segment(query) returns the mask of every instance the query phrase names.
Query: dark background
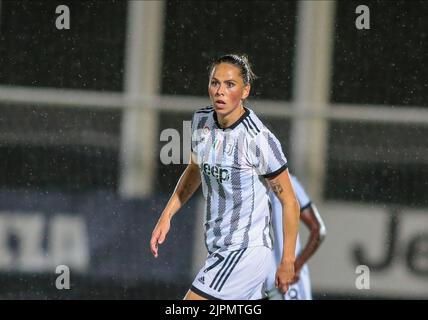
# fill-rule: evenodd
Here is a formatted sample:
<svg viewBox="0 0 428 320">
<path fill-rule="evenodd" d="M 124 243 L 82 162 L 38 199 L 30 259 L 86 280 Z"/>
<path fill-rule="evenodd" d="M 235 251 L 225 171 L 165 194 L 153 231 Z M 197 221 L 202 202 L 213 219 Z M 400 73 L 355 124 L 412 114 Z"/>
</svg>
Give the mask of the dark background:
<svg viewBox="0 0 428 320">
<path fill-rule="evenodd" d="M 185 166 L 157 164 L 155 196 L 132 203 L 118 197 L 120 142 L 122 111 L 121 107 L 107 109 L 87 107 L 59 107 L 36 104 L 0 103 L 0 198 L 11 200 L 1 202 L 1 210 L 37 210 L 48 214 L 49 203 L 55 203 L 56 209 L 61 210 L 58 199 L 65 197 L 74 203 L 72 211 L 99 218 L 102 225 L 113 223 L 107 214 L 112 210 L 124 218 L 123 225 L 143 226 L 144 230 L 135 229 L 124 241 L 145 243 L 133 249 L 118 246 L 112 254 L 119 261 L 123 258 L 120 251 L 127 249 L 137 258 L 148 240 L 141 236 L 150 232 L 155 221 L 154 217 L 166 202 Z M 127 1 L 15 1 L 2 0 L 0 15 L 0 85 L 122 92 L 124 88 L 124 70 L 127 12 Z M 264 1 L 228 2 L 167 1 L 163 35 L 161 94 L 205 97 L 210 59 L 226 52 L 247 53 L 260 77 L 255 83 L 251 99 L 292 102 L 297 6 L 295 1 L 273 2 Z M 358 31 L 355 27 L 355 8 L 361 1 L 338 1 L 336 8 L 330 101 L 332 105 L 347 104 L 367 105 L 373 108 L 428 107 L 428 1 L 364 1 L 371 9 L 371 31 Z M 354 201 L 364 203 L 390 203 L 408 207 L 427 207 L 428 181 L 428 125 L 422 125 L 330 120 L 328 129 L 327 176 L 324 195 L 327 200 Z M 168 292 L 158 290 L 160 279 L 138 273 L 132 285 L 119 277 L 122 269 L 105 276 L 112 281 L 107 285 L 104 277 L 93 276 L 97 269 L 94 261 L 91 274 L 75 276 L 76 289 L 64 294 L 43 285 L 54 275 L 41 274 L 0 273 L 1 298 L 152 298 L 181 298 L 192 276 L 185 272 L 168 283 Z M 283 143 L 285 151 L 289 155 L 290 120 L 260 115 Z M 192 113 L 161 111 L 159 133 L 166 128 L 175 128 L 181 132 L 182 120 L 190 120 Z M 72 28 L 65 33 L 54 29 L 54 10 L 59 3 L 69 5 Z M 192 230 L 191 218 L 181 219 L 176 230 Z M 97 210 L 90 213 L 85 205 L 77 206 L 83 199 Z M 113 198 L 112 207 L 106 206 L 102 194 Z M 28 194 L 31 200 L 29 207 L 19 199 Z M 318 298 L 342 297 L 338 295 L 326 296 L 315 293 Z M 183 270 L 189 269 L 188 260 L 183 259 Z M 171 256 L 162 266 L 176 262 Z M 194 212 L 193 203 L 189 209 L 190 218 Z M 177 239 L 180 244 L 185 245 L 186 239 Z M 153 209 L 150 213 L 144 210 L 147 206 Z M 135 257 L 130 263 L 141 263 Z M 143 152 L 159 152 L 160 148 Z M 115 273 L 120 279 L 110 279 Z"/>
</svg>

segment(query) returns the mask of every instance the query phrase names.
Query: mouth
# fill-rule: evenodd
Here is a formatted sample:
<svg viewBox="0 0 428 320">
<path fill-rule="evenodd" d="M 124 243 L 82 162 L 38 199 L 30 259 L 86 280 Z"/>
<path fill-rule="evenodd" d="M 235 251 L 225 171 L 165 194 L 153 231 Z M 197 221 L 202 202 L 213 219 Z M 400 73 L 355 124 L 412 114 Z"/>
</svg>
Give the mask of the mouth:
<svg viewBox="0 0 428 320">
<path fill-rule="evenodd" d="M 226 103 L 222 100 L 215 100 L 215 103 L 219 105 L 225 105 Z"/>
</svg>

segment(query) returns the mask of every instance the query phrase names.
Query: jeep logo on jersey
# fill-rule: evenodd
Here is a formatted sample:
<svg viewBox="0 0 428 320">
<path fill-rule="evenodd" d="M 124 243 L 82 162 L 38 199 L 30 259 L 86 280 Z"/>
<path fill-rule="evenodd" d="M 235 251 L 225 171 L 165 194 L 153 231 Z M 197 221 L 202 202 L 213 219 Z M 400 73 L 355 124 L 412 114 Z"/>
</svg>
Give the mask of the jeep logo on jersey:
<svg viewBox="0 0 428 320">
<path fill-rule="evenodd" d="M 208 165 L 210 164 L 204 163 L 201 165 L 201 169 L 204 173 L 204 174 L 213 176 L 216 179 L 221 183 L 225 181 L 228 181 L 230 177 L 229 172 L 228 170 L 215 165 L 213 166 Z"/>
</svg>

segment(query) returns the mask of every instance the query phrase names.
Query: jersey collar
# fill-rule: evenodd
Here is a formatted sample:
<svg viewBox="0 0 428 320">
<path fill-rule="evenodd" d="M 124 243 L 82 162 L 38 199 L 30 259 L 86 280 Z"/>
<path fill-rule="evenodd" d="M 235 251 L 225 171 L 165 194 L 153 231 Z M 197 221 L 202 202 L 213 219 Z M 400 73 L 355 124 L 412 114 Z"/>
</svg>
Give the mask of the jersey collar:
<svg viewBox="0 0 428 320">
<path fill-rule="evenodd" d="M 240 118 L 231 125 L 229 127 L 223 128 L 220 125 L 217 118 L 217 115 L 215 111 L 213 113 L 213 117 L 216 125 L 219 129 L 224 130 L 231 130 L 238 126 L 250 113 L 250 112 L 245 106 L 244 108 L 245 112 L 244 113 Z"/>
</svg>

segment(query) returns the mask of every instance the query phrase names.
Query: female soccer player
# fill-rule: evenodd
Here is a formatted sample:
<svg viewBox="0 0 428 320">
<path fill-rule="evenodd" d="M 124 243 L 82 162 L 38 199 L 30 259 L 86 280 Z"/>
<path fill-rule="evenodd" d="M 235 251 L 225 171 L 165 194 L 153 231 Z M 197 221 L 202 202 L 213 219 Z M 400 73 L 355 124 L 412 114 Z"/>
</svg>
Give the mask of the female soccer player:
<svg viewBox="0 0 428 320">
<path fill-rule="evenodd" d="M 180 178 L 172 195 L 161 215 L 153 231 L 150 244 L 153 255 L 158 257 L 158 244 L 162 244 L 170 228 L 171 218 L 193 194 L 202 182 L 202 189 L 206 204 L 205 241 L 208 253 L 205 265 L 200 269 L 184 299 L 261 299 L 265 297 L 266 291 L 265 284 L 273 260 L 272 247 L 273 242 L 269 231 L 271 223 L 269 201 L 269 187 L 273 190 L 282 205 L 284 236 L 284 244 L 282 256 L 276 272 L 276 286 L 282 292 L 286 292 L 294 276 L 295 250 L 299 221 L 299 205 L 293 189 L 287 167 L 287 160 L 276 137 L 266 128 L 253 111 L 243 105 L 250 93 L 251 83 L 255 76 L 245 56 L 227 54 L 214 61 L 210 68 L 208 91 L 213 106 L 200 109 L 194 113 L 192 121 L 192 133 L 191 158 L 189 164 Z"/>
</svg>

